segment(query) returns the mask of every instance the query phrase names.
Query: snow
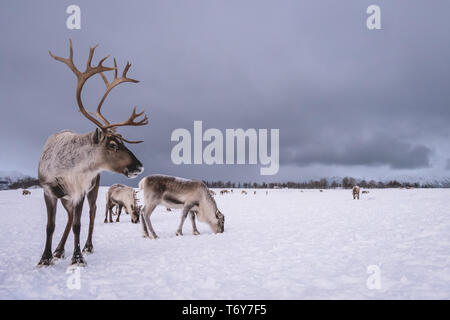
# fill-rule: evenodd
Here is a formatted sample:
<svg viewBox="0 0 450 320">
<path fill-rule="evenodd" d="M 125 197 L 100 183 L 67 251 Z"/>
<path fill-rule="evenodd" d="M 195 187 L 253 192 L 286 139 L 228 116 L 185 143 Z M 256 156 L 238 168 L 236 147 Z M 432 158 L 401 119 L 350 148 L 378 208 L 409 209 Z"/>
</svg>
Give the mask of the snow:
<svg viewBox="0 0 450 320">
<path fill-rule="evenodd" d="M 197 223 L 201 235 L 193 236 L 189 219 L 186 220 L 183 237 L 174 236 L 180 217 L 179 209 L 168 213 L 164 207 L 158 207 L 152 217 L 153 226 L 160 239 L 154 240 L 141 238 L 141 225 L 132 224 L 128 215 L 122 214 L 120 223 L 103 224 L 106 187 L 101 187 L 98 198 L 98 210 L 94 233 L 94 254 L 86 256 L 87 267 L 79 269 L 79 291 L 67 284 L 74 279 L 68 268 L 73 246 L 73 235 L 69 236 L 66 246 L 66 258 L 47 268 L 35 268 L 44 247 L 46 212 L 41 189 L 33 190 L 31 196 L 23 197 L 20 190 L 0 191 L 0 299 L 275 299 L 450 299 L 450 217 L 448 189 L 395 189 L 371 190 L 358 201 L 352 199 L 350 190 L 303 190 L 269 190 L 268 196 L 263 189 L 242 196 L 236 188 L 234 193 L 215 197 L 219 208 L 225 215 L 225 233 L 214 235 L 206 224 Z M 58 243 L 66 222 L 66 214 L 59 203 L 53 249 Z M 86 204 L 82 220 L 82 247 L 87 236 L 88 212 Z M 367 287 L 375 269 L 379 269 L 379 289 Z"/>
</svg>

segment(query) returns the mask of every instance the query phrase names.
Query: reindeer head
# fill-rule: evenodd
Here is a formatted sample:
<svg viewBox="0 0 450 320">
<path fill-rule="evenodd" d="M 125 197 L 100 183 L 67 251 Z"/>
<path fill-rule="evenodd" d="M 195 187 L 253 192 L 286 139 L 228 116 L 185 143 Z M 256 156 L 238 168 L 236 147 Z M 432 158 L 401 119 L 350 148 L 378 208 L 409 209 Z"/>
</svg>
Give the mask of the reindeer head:
<svg viewBox="0 0 450 320">
<path fill-rule="evenodd" d="M 130 178 L 134 178 L 144 170 L 142 164 L 124 144 L 124 142 L 131 143 L 139 143 L 143 141 L 130 141 L 123 138 L 121 134 L 117 133 L 116 128 L 124 126 L 140 126 L 148 124 L 148 119 L 144 112 L 136 113 L 136 107 L 134 107 L 131 115 L 126 121 L 115 123 L 111 123 L 102 115 L 101 110 L 102 105 L 110 91 L 118 85 L 125 82 L 138 83 L 138 81 L 127 77 L 127 73 L 132 64 L 127 63 L 120 78 L 118 75 L 118 70 L 116 61 L 114 58 L 114 67 L 106 67 L 101 64 L 110 56 L 107 56 L 100 60 L 97 66 L 91 66 L 92 57 L 97 46 L 90 48 L 86 69 L 84 72 L 78 70 L 73 61 L 73 51 L 72 42 L 70 39 L 70 51 L 69 58 L 63 58 L 56 56 L 49 52 L 51 57 L 67 65 L 77 77 L 76 99 L 78 104 L 79 110 L 86 118 L 98 126 L 97 130 L 92 134 L 92 139 L 93 143 L 97 148 L 99 158 L 97 160 L 102 168 L 117 173 L 121 173 Z M 89 112 L 84 108 L 81 96 L 82 89 L 86 81 L 95 74 L 99 74 L 105 83 L 106 89 L 104 94 L 97 107 L 96 113 Z M 103 72 L 114 70 L 114 78 L 110 83 Z M 137 121 L 134 121 L 143 115 L 144 117 Z"/>
<path fill-rule="evenodd" d="M 223 233 L 224 231 L 224 222 L 225 218 L 223 214 L 217 209 L 215 213 L 215 218 L 216 216 L 217 221 L 213 229 L 215 233 Z"/>
<path fill-rule="evenodd" d="M 136 192 L 134 192 L 134 203 L 131 207 L 131 214 L 130 212 L 131 218 L 131 222 L 136 224 L 139 223 L 139 218 L 142 211 L 142 205 L 138 205 L 137 203 L 138 199 L 137 200 Z"/>
<path fill-rule="evenodd" d="M 107 170 L 125 175 L 129 178 L 133 178 L 143 172 L 144 168 L 142 164 L 135 156 L 125 145 L 122 141 L 113 135 L 109 136 L 103 133 L 100 129 L 97 129 L 93 134 L 93 144 L 98 147 L 99 155 L 98 153 L 100 165 Z"/>
</svg>

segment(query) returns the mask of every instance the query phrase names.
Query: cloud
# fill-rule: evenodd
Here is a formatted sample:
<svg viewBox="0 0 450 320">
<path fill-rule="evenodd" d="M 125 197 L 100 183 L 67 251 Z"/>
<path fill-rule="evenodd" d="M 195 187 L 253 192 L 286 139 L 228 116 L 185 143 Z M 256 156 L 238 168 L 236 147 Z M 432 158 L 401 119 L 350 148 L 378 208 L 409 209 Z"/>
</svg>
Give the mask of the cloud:
<svg viewBox="0 0 450 320">
<path fill-rule="evenodd" d="M 430 158 L 432 154 L 432 150 L 428 147 L 423 145 L 413 145 L 409 143 L 401 141 L 394 137 L 382 136 L 378 136 L 367 140 L 358 138 L 351 139 L 341 144 L 330 144 L 326 147 L 322 144 L 308 145 L 303 148 L 301 144 L 285 148 L 284 158 L 288 164 L 294 164 L 300 166 L 304 166 L 313 164 L 336 165 L 353 166 L 357 165 L 376 166 L 387 166 L 393 169 L 413 169 L 426 168 L 430 166 Z"/>
<path fill-rule="evenodd" d="M 176 166 L 170 162 L 171 132 L 178 128 L 192 129 L 194 120 L 202 120 L 206 128 L 280 128 L 280 173 L 283 177 L 298 176 L 300 167 L 307 171 L 309 164 L 321 164 L 330 168 L 329 173 L 338 166 L 346 166 L 350 174 L 360 169 L 382 175 L 405 169 L 417 170 L 428 169 L 434 163 L 440 163 L 439 173 L 446 173 L 442 165 L 450 155 L 446 142 L 450 134 L 450 89 L 450 41 L 449 1 L 416 1 L 413 6 L 396 1 L 381 1 L 383 31 L 368 31 L 365 25 L 367 3 L 359 0 L 287 1 L 278 2 L 261 0 L 237 1 L 231 0 L 174 2 L 159 0 L 143 2 L 118 2 L 111 5 L 105 0 L 82 2 L 82 30 L 72 31 L 65 29 L 67 3 L 50 1 L 30 2 L 19 0 L 12 2 L 0 1 L 0 28 L 9 31 L 2 34 L 0 85 L 0 136 L 9 138 L 0 140 L 0 149 L 7 150 L 0 158 L 0 169 L 35 173 L 44 142 L 53 133 L 66 128 L 83 134 L 95 128 L 78 113 L 74 95 L 75 79 L 68 68 L 49 57 L 48 50 L 65 57 L 68 53 L 68 37 L 73 38 L 75 63 L 81 68 L 85 65 L 90 46 L 99 43 L 93 62 L 107 54 L 116 57 L 121 69 L 128 59 L 133 64 L 128 76 L 142 81 L 137 85 L 125 85 L 112 91 L 104 105 L 105 115 L 114 122 L 127 118 L 133 105 L 147 112 L 150 122 L 146 127 L 119 129 L 128 139 L 144 139 L 145 143 L 130 147 L 146 168 L 146 174 L 157 172 L 204 179 L 252 179 L 257 170 L 248 166 Z M 82 94 L 87 108 L 93 112 L 104 90 L 104 82 L 98 77 L 89 80 Z M 105 175 L 108 182 L 118 181 L 118 175 Z M 112 25 L 109 19 L 118 16 Z"/>
</svg>

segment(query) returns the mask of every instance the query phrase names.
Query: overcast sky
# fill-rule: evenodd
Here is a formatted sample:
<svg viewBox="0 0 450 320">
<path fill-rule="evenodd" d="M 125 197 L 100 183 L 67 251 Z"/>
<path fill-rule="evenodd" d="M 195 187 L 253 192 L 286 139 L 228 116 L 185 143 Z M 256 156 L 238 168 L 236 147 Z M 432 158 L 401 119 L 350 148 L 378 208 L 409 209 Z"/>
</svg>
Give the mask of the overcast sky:
<svg viewBox="0 0 450 320">
<path fill-rule="evenodd" d="M 113 122 L 128 117 L 133 104 L 146 111 L 150 119 L 149 126 L 119 130 L 129 139 L 143 138 L 146 142 L 129 147 L 145 165 L 145 174 L 160 173 L 207 180 L 262 181 L 302 180 L 316 177 L 352 175 L 356 177 L 382 179 L 393 176 L 433 177 L 450 175 L 449 121 L 450 113 L 450 1 L 319 0 L 265 1 L 195 0 L 183 1 L 21 1 L 0 1 L 0 170 L 16 170 L 36 176 L 40 152 L 49 135 L 66 128 L 83 134 L 96 128 L 80 114 L 75 99 L 75 78 L 68 68 L 49 57 L 48 50 L 63 57 L 68 56 L 68 39 L 73 38 L 76 64 L 83 70 L 90 45 L 99 44 L 94 62 L 108 53 L 117 58 L 121 69 L 128 59 L 133 65 L 128 75 L 141 81 L 138 85 L 125 84 L 113 90 L 104 105 L 104 112 Z M 178 127 L 193 130 L 193 120 L 203 120 L 203 128 L 280 128 L 280 171 L 276 176 L 260 177 L 258 165 L 172 165 L 170 152 L 175 143 L 170 141 L 171 132 Z M 85 106 L 95 109 L 104 89 L 103 81 L 97 77 L 88 82 L 84 91 Z M 377 3 L 381 8 L 382 30 L 369 31 L 366 26 L 366 7 Z M 74 3 L 81 7 L 81 30 L 67 30 L 66 25 L 66 7 Z M 127 181 L 117 175 L 105 174 L 101 184 Z"/>
</svg>

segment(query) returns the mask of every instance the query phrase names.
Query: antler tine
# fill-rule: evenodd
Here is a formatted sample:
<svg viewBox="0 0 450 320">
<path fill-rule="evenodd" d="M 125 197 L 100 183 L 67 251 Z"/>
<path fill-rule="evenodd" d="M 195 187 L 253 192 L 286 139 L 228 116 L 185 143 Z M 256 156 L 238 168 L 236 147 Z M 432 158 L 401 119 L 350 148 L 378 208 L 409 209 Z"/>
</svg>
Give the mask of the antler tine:
<svg viewBox="0 0 450 320">
<path fill-rule="evenodd" d="M 90 48 L 89 55 L 87 62 L 86 69 L 87 71 L 90 67 L 91 69 L 91 64 L 95 49 L 99 46 L 98 45 L 97 43 L 95 46 Z"/>
<path fill-rule="evenodd" d="M 130 67 L 131 67 L 131 62 L 130 64 L 127 60 L 126 68 L 125 66 L 122 76 L 123 77 L 127 78 L 126 77 L 127 73 Z"/>
<path fill-rule="evenodd" d="M 114 71 L 115 69 L 114 80 L 111 82 L 109 82 L 105 75 L 101 72 L 100 74 L 106 86 L 106 90 L 101 100 L 98 105 L 96 112 L 96 116 L 104 122 L 106 126 L 106 129 L 109 129 L 110 122 L 102 115 L 101 110 L 103 104 L 106 98 L 112 89 L 121 83 L 128 82 L 134 83 L 138 83 L 139 81 L 131 78 L 127 78 L 127 73 L 131 65 L 128 61 L 120 78 L 117 77 L 118 71 L 117 63 L 114 57 Z"/>
<path fill-rule="evenodd" d="M 73 62 L 73 50 L 72 41 L 73 40 L 69 39 L 69 48 L 70 46 L 69 54 L 69 58 L 64 58 L 57 56 L 53 55 L 53 54 L 49 49 L 49 53 L 52 58 L 65 64 L 77 75 L 77 78 L 80 74 L 80 71 L 76 68 Z"/>
<path fill-rule="evenodd" d="M 86 81 L 92 76 L 96 74 L 101 72 L 114 70 L 114 68 L 106 67 L 101 64 L 110 56 L 107 56 L 100 60 L 96 67 L 92 67 L 91 63 L 95 50 L 97 46 L 90 48 L 89 56 L 88 58 L 86 70 L 85 72 L 80 72 L 75 66 L 73 60 L 73 50 L 72 41 L 73 40 L 69 39 L 70 49 L 69 58 L 63 58 L 53 55 L 51 51 L 49 51 L 51 57 L 58 61 L 62 62 L 68 66 L 75 74 L 77 76 L 77 80 L 76 97 L 80 112 L 89 120 L 105 131 L 104 125 L 100 122 L 94 117 L 87 112 L 83 105 L 82 101 L 81 96 L 82 89 Z"/>
<path fill-rule="evenodd" d="M 135 106 L 131 115 L 128 120 L 118 123 L 110 124 L 106 126 L 105 125 L 105 129 L 116 128 L 120 126 L 140 126 L 148 124 L 148 118 L 145 114 L 144 111 L 137 113 L 136 112 L 136 106 Z M 137 118 L 141 116 L 142 115 L 144 115 L 144 118 L 137 122 L 133 121 Z"/>
<path fill-rule="evenodd" d="M 106 134 L 115 136 L 125 142 L 132 143 L 140 143 L 144 141 L 130 141 L 124 138 L 119 134 L 115 132 L 117 127 L 124 126 L 140 126 L 148 124 L 148 119 L 143 111 L 136 114 L 136 107 L 134 107 L 133 111 L 128 120 L 118 123 L 111 124 L 101 113 L 101 108 L 105 99 L 112 89 L 121 83 L 128 82 L 137 83 L 140 81 L 126 77 L 131 65 L 128 61 L 120 78 L 118 78 L 118 69 L 116 59 L 114 59 L 114 67 L 109 67 L 103 66 L 103 62 L 108 59 L 109 55 L 101 59 L 97 65 L 98 66 L 92 66 L 92 60 L 96 49 L 99 45 L 90 48 L 89 54 L 86 65 L 86 69 L 83 73 L 79 71 L 74 64 L 73 59 L 73 51 L 72 40 L 69 38 L 69 58 L 64 58 L 54 55 L 50 50 L 49 53 L 52 58 L 65 64 L 73 71 L 77 78 L 76 97 L 80 112 L 89 120 L 95 124 L 105 132 Z M 82 88 L 87 80 L 95 74 L 100 74 L 106 86 L 106 90 L 97 108 L 95 115 L 89 112 L 84 108 L 81 97 Z M 114 80 L 110 82 L 102 72 L 114 70 Z M 138 118 L 144 114 L 144 118 L 138 121 L 134 121 Z M 98 119 L 99 119 L 105 123 L 103 125 Z"/>
</svg>

